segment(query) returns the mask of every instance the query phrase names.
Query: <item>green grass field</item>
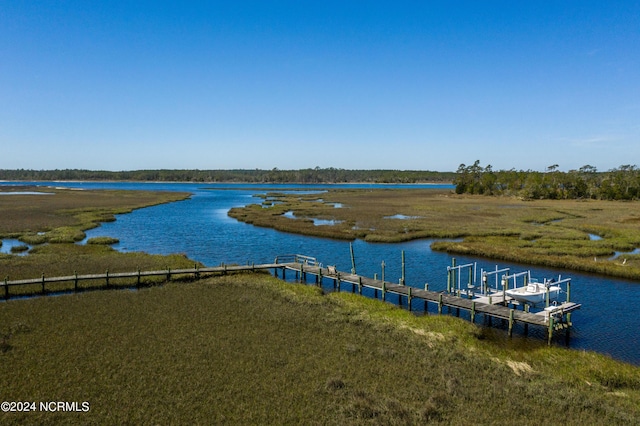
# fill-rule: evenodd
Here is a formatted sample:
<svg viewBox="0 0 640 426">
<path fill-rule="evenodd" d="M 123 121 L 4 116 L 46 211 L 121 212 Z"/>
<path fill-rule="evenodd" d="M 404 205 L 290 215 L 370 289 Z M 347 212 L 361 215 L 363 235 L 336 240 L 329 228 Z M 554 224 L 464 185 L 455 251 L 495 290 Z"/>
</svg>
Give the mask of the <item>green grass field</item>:
<svg viewBox="0 0 640 426">
<path fill-rule="evenodd" d="M 264 274 L 249 274 L 206 279 L 192 283 L 171 283 L 138 291 L 118 290 L 0 302 L 1 345 L 0 356 L 0 396 L 6 401 L 88 401 L 89 413 L 0 413 L 2 424 L 330 424 L 543 424 L 555 419 L 567 424 L 640 424 L 640 370 L 599 355 L 537 345 L 528 345 L 496 339 L 468 322 L 447 316 L 418 317 L 388 304 L 347 293 L 323 295 L 316 287 L 285 283 Z"/>
</svg>

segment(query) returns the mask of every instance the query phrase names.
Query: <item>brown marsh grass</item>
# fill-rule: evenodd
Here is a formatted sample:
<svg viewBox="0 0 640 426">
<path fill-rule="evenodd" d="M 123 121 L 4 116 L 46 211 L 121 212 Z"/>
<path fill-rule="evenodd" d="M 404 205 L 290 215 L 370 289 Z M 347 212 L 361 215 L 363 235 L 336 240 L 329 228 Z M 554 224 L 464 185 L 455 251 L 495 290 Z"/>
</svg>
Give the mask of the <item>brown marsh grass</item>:
<svg viewBox="0 0 640 426">
<path fill-rule="evenodd" d="M 557 418 L 569 424 L 639 424 L 640 400 L 640 369 L 598 355 L 539 345 L 523 350 L 489 339 L 473 324 L 448 316 L 418 317 L 383 302 L 345 293 L 325 295 L 316 287 L 284 283 L 261 273 L 213 278 L 192 283 L 176 283 L 134 291 L 110 291 L 0 302 L 0 387 L 3 401 L 89 401 L 89 413 L 0 413 L 2 424 L 80 423 L 85 424 L 397 424 L 543 424 Z"/>
<path fill-rule="evenodd" d="M 113 221 L 115 214 L 127 213 L 135 209 L 168 202 L 182 200 L 188 197 L 188 193 L 140 191 L 106 190 L 81 190 L 20 186 L 2 188 L 3 194 L 0 200 L 0 238 L 17 238 L 29 244 L 72 242 L 82 240 L 85 236 L 83 231 L 98 226 L 100 222 Z M 43 192 L 51 195 L 5 195 L 10 192 Z"/>
<path fill-rule="evenodd" d="M 268 200 L 262 205 L 250 205 L 244 208 L 232 209 L 229 214 L 239 220 L 284 231 L 332 238 L 353 239 L 359 238 L 372 242 L 397 242 L 420 238 L 447 239 L 463 238 L 462 242 L 443 241 L 432 244 L 433 249 L 531 264 L 536 264 L 631 278 L 640 278 L 640 256 L 628 254 L 612 259 L 616 252 L 629 252 L 640 246 L 640 206 L 639 202 L 586 200 L 538 200 L 530 201 L 509 197 L 458 195 L 451 191 L 431 189 L 336 189 L 320 194 L 268 194 Z M 313 218 L 338 221 L 334 226 L 314 226 Z M 292 219 L 282 215 L 291 210 L 297 219 Z M 335 208 L 333 203 L 341 203 L 342 208 Z M 597 235 L 599 239 L 591 239 L 590 234 Z"/>
<path fill-rule="evenodd" d="M 138 268 L 146 270 L 189 268 L 194 266 L 194 262 L 181 255 L 161 256 L 138 253 L 125 254 L 117 252 L 106 245 L 115 242 L 107 238 L 94 238 L 92 242 L 98 244 L 77 245 L 72 243 L 85 237 L 84 230 L 98 226 L 99 222 L 115 220 L 114 214 L 127 213 L 134 209 L 156 204 L 186 199 L 190 194 L 181 193 L 141 191 L 81 190 L 15 186 L 2 191 L 35 192 L 46 192 L 54 195 L 1 195 L 0 200 L 0 238 L 18 238 L 35 246 L 26 257 L 0 253 L 0 279 L 16 280 L 34 278 L 41 276 L 69 276 L 75 274 L 96 274 L 134 271 Z M 39 293 L 41 286 L 12 287 L 11 294 Z M 49 291 L 62 291 L 73 287 L 73 283 L 46 284 Z M 109 284 L 131 286 L 131 280 L 112 280 Z M 79 288 L 92 287 L 95 283 L 89 282 L 80 283 Z"/>
</svg>

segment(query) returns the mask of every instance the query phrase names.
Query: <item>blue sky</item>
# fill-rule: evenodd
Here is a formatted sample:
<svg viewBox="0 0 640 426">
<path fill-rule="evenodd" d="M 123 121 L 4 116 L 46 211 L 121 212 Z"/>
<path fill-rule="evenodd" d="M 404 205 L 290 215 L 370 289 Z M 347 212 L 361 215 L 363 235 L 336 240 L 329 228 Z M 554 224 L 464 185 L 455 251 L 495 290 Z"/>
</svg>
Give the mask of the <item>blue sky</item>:
<svg viewBox="0 0 640 426">
<path fill-rule="evenodd" d="M 294 169 L 320 166 L 352 169 L 455 170 L 478 159 L 496 169 L 543 169 L 557 163 L 563 171 L 589 164 L 603 171 L 626 164 L 640 164 L 640 1 L 348 1 L 86 1 L 0 1 L 0 168 L 133 170 L 162 168 L 179 169 Z"/>
</svg>

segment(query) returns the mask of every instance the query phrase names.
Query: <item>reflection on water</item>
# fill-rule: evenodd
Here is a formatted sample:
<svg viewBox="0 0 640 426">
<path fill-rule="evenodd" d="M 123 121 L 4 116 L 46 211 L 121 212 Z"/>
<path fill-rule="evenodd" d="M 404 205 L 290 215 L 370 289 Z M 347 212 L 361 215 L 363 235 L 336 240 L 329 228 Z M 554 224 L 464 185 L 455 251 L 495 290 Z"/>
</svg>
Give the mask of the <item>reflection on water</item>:
<svg viewBox="0 0 640 426">
<path fill-rule="evenodd" d="M 395 214 L 397 215 L 390 216 L 386 216 L 385 219 L 394 219 L 401 220 L 418 219 L 421 217 L 419 216 L 409 216 L 401 214 Z"/>
<path fill-rule="evenodd" d="M 22 256 L 27 255 L 29 251 L 32 247 L 24 242 L 14 239 L 3 239 L 0 248 L 0 253 L 11 254 Z"/>
</svg>

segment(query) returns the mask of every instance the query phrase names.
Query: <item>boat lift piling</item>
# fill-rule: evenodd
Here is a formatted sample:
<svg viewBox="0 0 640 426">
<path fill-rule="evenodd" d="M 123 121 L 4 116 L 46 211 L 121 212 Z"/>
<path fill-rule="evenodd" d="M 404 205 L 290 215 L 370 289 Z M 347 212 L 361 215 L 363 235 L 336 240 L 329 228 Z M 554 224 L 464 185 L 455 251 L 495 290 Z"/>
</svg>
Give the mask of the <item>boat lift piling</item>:
<svg viewBox="0 0 640 426">
<path fill-rule="evenodd" d="M 460 298 L 463 294 L 469 298 L 473 298 L 474 290 L 476 287 L 476 276 L 477 262 L 455 266 L 455 258 L 452 261 L 452 266 L 447 267 L 448 279 L 447 278 L 448 286 L 448 293 L 454 293 Z M 466 290 L 461 288 L 461 283 L 462 271 L 466 269 L 468 270 L 468 281 Z M 457 285 L 456 282 L 456 277 L 457 279 Z"/>
<path fill-rule="evenodd" d="M 493 271 L 486 271 L 482 269 L 481 270 L 482 290 L 482 294 L 486 296 L 490 296 L 492 291 L 488 283 L 488 279 L 490 275 L 495 275 L 495 291 L 496 293 L 500 291 L 500 283 L 499 274 L 505 272 L 507 276 L 510 272 L 510 268 L 497 269 L 499 268 L 496 264 L 496 269 Z"/>
</svg>

